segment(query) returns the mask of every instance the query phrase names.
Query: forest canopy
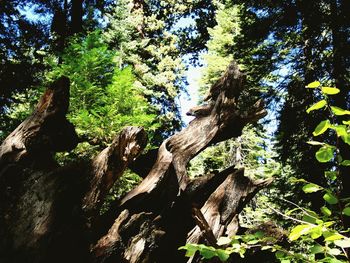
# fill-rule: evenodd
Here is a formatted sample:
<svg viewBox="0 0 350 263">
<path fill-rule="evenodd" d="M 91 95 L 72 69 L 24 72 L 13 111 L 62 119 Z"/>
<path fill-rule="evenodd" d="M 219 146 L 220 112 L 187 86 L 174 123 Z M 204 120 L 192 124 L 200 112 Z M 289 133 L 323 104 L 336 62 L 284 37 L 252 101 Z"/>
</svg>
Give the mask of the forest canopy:
<svg viewBox="0 0 350 263">
<path fill-rule="evenodd" d="M 350 0 L 247 1 L 233 0 L 150 1 L 142 0 L 12 0 L 0 2 L 0 182 L 0 212 L 0 262 L 166 262 L 275 262 L 350 262 L 350 129 Z M 186 113 L 186 104 L 192 105 Z"/>
</svg>

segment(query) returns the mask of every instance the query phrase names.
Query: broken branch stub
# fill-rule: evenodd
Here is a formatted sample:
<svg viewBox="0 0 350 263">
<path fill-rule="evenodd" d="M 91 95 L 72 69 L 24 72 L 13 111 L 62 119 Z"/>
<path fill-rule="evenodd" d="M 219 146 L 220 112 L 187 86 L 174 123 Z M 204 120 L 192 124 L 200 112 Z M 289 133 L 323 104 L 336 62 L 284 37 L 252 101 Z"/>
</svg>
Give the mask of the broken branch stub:
<svg viewBox="0 0 350 263">
<path fill-rule="evenodd" d="M 268 186 L 272 181 L 272 179 L 254 181 L 244 175 L 244 171 L 242 168 L 231 173 L 226 179 L 210 196 L 201 209 L 202 214 L 207 221 L 209 226 L 212 230 L 216 238 L 225 235 L 231 236 L 235 235 L 235 230 L 237 230 L 238 226 L 234 219 L 257 192 L 261 189 Z M 202 236 L 199 226 L 191 230 L 187 242 L 190 243 L 198 243 Z"/>
<path fill-rule="evenodd" d="M 147 143 L 147 135 L 144 129 L 140 127 L 126 127 L 115 138 L 110 146 L 106 148 L 91 161 L 89 176 L 89 186 L 84 198 L 82 206 L 85 213 L 90 217 L 96 217 L 99 215 L 99 211 L 106 195 L 115 182 L 123 173 L 130 163 L 132 163 L 137 156 L 143 151 Z"/>
<path fill-rule="evenodd" d="M 74 149 L 79 141 L 73 125 L 67 120 L 65 116 L 68 110 L 69 104 L 69 79 L 65 77 L 61 77 L 50 86 L 45 92 L 31 115 L 16 128 L 3 142 L 0 148 L 0 168 L 6 164 L 19 162 L 29 156 L 35 158 L 40 158 L 46 155 L 51 155 L 52 152 L 67 151 Z"/>
<path fill-rule="evenodd" d="M 219 237 L 223 236 L 227 236 L 231 237 L 235 235 L 239 227 L 238 216 L 244 207 L 255 195 L 259 190 L 268 186 L 272 182 L 272 178 L 263 180 L 254 181 L 244 175 L 244 170 L 240 169 L 235 171 L 231 169 L 231 173 L 227 176 L 225 180 L 210 196 L 197 214 L 201 214 L 201 222 L 205 222 L 205 224 L 199 222 L 193 229 L 189 231 L 186 243 L 192 243 L 196 244 L 201 243 L 205 243 L 212 246 Z M 202 262 L 199 256 L 195 255 L 188 260 L 187 263 Z M 209 231 L 212 235 L 207 235 Z"/>
</svg>

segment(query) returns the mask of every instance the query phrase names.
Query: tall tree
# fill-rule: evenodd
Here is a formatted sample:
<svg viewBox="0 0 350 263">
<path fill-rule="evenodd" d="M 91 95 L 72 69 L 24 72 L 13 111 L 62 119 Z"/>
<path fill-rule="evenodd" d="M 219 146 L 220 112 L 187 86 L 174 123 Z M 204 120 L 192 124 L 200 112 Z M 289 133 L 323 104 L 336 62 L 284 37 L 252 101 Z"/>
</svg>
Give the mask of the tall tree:
<svg viewBox="0 0 350 263">
<path fill-rule="evenodd" d="M 200 90 L 201 100 L 206 97 L 209 87 L 217 82 L 220 76 L 224 71 L 227 66 L 234 57 L 232 50 L 236 44 L 234 40 L 241 34 L 240 21 L 239 13 L 241 8 L 239 5 L 234 5 L 228 4 L 222 1 L 215 1 L 214 5 L 216 8 L 215 16 L 216 24 L 213 28 L 208 28 L 210 38 L 207 43 L 207 53 L 203 54 L 203 59 L 206 65 L 203 69 L 203 75 L 201 82 Z M 208 163 L 213 162 L 211 169 L 217 169 L 218 166 L 225 166 L 235 164 L 239 167 L 244 167 L 247 169 L 246 174 L 253 177 L 264 177 L 263 171 L 255 169 L 259 166 L 261 161 L 269 162 L 272 161 L 268 153 L 263 150 L 267 148 L 265 142 L 266 136 L 262 131 L 261 127 L 251 127 L 243 130 L 243 134 L 234 141 L 228 140 L 216 150 L 212 149 L 210 153 L 204 154 L 209 157 Z M 255 91 L 251 93 L 247 93 L 249 99 L 243 98 L 247 101 L 240 106 L 245 107 L 253 100 L 259 98 L 260 93 Z M 223 161 L 216 162 L 214 158 L 222 159 Z M 245 68 L 245 64 L 240 64 L 240 68 Z M 266 170 L 266 177 L 270 173 Z"/>
<path fill-rule="evenodd" d="M 24 92 L 41 82 L 42 78 L 42 74 L 46 67 L 43 62 L 44 58 L 42 51 L 48 41 L 48 34 L 42 21 L 34 21 L 29 19 L 18 10 L 25 8 L 26 4 L 22 1 L 2 1 L 0 4 L 0 84 L 0 138 L 10 130 L 18 123 L 7 115 L 9 107 L 14 103 L 19 101 L 13 96 L 17 92 Z"/>
<path fill-rule="evenodd" d="M 242 34 L 236 37 L 234 49 L 234 55 L 240 63 L 246 66 L 246 70 L 251 73 L 250 84 L 258 90 L 266 90 L 265 97 L 270 101 L 279 97 L 283 105 L 280 109 L 280 122 L 278 130 L 279 150 L 281 159 L 295 169 L 295 176 L 304 177 L 321 184 L 323 179 L 319 175 L 323 169 L 314 159 L 314 149 L 305 143 L 311 139 L 311 133 L 315 126 L 325 117 L 322 112 L 312 117 L 305 112 L 309 105 L 317 101 L 317 95 L 313 97 L 313 91 L 303 88 L 309 83 L 315 80 L 321 80 L 326 84 L 330 85 L 339 83 L 334 74 L 334 69 L 339 71 L 339 64 L 335 65 L 335 57 L 339 60 L 348 61 L 346 47 L 342 52 L 335 44 L 338 39 L 348 39 L 348 32 L 345 25 L 347 19 L 333 19 L 339 14 L 345 18 L 345 4 L 341 1 L 307 1 L 303 0 L 293 1 L 251 1 L 235 1 L 242 4 L 240 13 Z M 340 87 L 343 93 L 338 96 L 341 105 L 345 105 L 344 100 L 348 91 L 348 87 Z M 346 64 L 340 63 L 344 69 L 349 68 Z M 341 29 L 337 28 L 336 24 L 341 25 Z"/>
<path fill-rule="evenodd" d="M 71 28 L 72 34 L 74 34 L 82 32 L 83 28 L 83 0 L 72 0 L 71 15 Z"/>
<path fill-rule="evenodd" d="M 274 177 L 279 178 L 281 174 L 280 164 L 273 159 L 277 156 L 273 146 L 274 139 L 264 131 L 263 124 L 251 125 L 242 130 L 242 135 L 235 139 L 231 139 L 217 145 L 208 148 L 198 156 L 191 163 L 191 175 L 196 176 L 210 172 L 216 172 L 221 171 L 223 167 L 227 167 L 233 165 L 237 168 L 244 168 L 246 177 L 260 179 Z M 230 60 L 234 59 L 233 49 L 236 44 L 235 40 L 242 32 L 240 26 L 240 18 L 239 14 L 241 7 L 237 5 L 228 4 L 223 1 L 215 1 L 216 13 L 215 17 L 216 25 L 212 28 L 208 28 L 210 38 L 207 42 L 207 52 L 203 54 L 204 65 L 202 72 L 202 78 L 200 82 L 200 89 L 201 101 L 206 98 L 210 86 L 217 85 L 220 76 L 228 64 Z M 266 207 L 267 199 L 274 197 L 265 192 L 264 198 L 259 193 L 251 204 L 246 207 L 244 216 L 240 217 L 239 223 L 251 228 L 256 227 L 266 221 L 269 216 Z M 248 86 L 244 97 L 241 102 L 240 107 L 244 108 L 249 106 L 252 101 L 262 96 L 263 92 Z M 248 82 L 252 83 L 252 77 L 248 76 Z M 246 65 L 242 63 L 239 68 L 246 68 Z"/>
<path fill-rule="evenodd" d="M 178 43 L 177 37 L 169 30 L 173 22 L 171 17 L 184 11 L 181 10 L 189 8 L 180 3 L 170 3 L 162 1 L 157 1 L 151 2 L 124 0 L 118 2 L 113 13 L 109 17 L 110 26 L 105 35 L 111 45 L 120 52 L 120 64 L 128 64 L 133 66 L 137 79 L 135 84 L 144 90 L 144 93 L 153 106 L 153 111 L 158 115 L 157 122 L 161 124 L 155 136 L 156 145 L 163 138 L 168 136 L 181 127 L 181 122 L 179 110 L 176 100 L 179 95 L 180 90 L 184 88 L 184 78 L 183 73 L 184 67 L 181 61 L 181 57 L 177 47 Z"/>
</svg>

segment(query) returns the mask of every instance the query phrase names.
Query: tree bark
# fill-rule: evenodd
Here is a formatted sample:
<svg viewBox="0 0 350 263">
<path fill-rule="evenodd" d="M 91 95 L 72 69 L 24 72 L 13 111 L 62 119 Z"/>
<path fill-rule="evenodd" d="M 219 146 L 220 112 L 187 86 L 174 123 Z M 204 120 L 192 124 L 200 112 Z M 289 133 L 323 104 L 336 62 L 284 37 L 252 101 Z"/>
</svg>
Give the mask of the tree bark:
<svg viewBox="0 0 350 263">
<path fill-rule="evenodd" d="M 333 69 L 332 76 L 335 82 L 335 86 L 341 90 L 335 97 L 334 101 L 335 105 L 344 109 L 348 108 L 349 88 L 347 88 L 348 82 L 347 61 L 349 51 L 347 37 L 348 39 L 348 33 L 346 33 L 346 28 L 348 28 L 346 24 L 346 17 L 349 9 L 345 9 L 345 1 L 339 1 L 333 0 L 330 2 L 332 39 L 333 61 L 332 65 Z M 348 190 L 350 187 L 350 180 L 348 175 L 350 172 L 350 168 L 345 166 L 340 166 L 339 169 L 340 173 L 339 176 L 341 183 L 340 196 L 344 198 L 348 195 Z M 339 140 L 338 145 L 342 159 L 350 159 L 350 150 L 348 145 L 341 140 Z M 350 227 L 350 219 L 346 217 L 343 220 L 344 227 Z M 338 124 L 345 120 L 344 116 L 337 116 Z"/>
<path fill-rule="evenodd" d="M 69 151 L 77 145 L 78 139 L 73 126 L 66 118 L 69 98 L 69 80 L 63 77 L 58 80 L 46 91 L 32 115 L 25 120 L 3 143 L 0 148 L 0 198 L 5 201 L 0 203 L 0 262 L 187 262 L 184 253 L 177 250 L 187 242 L 213 242 L 222 235 L 234 235 L 238 227 L 237 217 L 240 211 L 259 189 L 268 185 L 272 180 L 259 181 L 255 182 L 244 176 L 244 170 L 230 167 L 217 174 L 211 174 L 192 180 L 188 177 L 186 169 L 189 161 L 200 152 L 210 145 L 240 135 L 243 127 L 248 123 L 256 121 L 266 114 L 261 101 L 243 110 L 239 103 L 245 77 L 232 62 L 225 74 L 212 88 L 207 97 L 207 102 L 203 107 L 206 111 L 193 111 L 196 117 L 187 128 L 164 141 L 158 150 L 152 151 L 145 155 L 139 156 L 146 145 L 147 137 L 145 131 L 138 127 L 127 127 L 116 137 L 110 145 L 90 161 L 75 163 L 62 167 L 55 162 L 53 154 L 58 151 Z M 144 179 L 139 185 L 113 204 L 108 212 L 101 216 L 100 212 L 101 206 L 110 188 L 129 166 L 141 174 Z M 190 262 L 199 262 L 198 258 L 192 258 Z"/>
<path fill-rule="evenodd" d="M 72 35 L 79 33 L 81 33 L 83 29 L 83 4 L 84 0 L 72 0 L 71 15 L 71 29 Z"/>
</svg>

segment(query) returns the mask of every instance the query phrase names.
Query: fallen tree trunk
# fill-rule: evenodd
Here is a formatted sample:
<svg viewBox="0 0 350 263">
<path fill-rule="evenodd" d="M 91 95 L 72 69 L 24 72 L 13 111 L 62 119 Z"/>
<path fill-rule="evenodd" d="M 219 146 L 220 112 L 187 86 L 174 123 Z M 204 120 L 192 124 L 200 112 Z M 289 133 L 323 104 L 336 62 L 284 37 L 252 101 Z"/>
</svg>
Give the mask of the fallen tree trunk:
<svg viewBox="0 0 350 263">
<path fill-rule="evenodd" d="M 244 77 L 235 63 L 231 63 L 224 76 L 211 88 L 205 105 L 192 109 L 189 113 L 196 118 L 182 131 L 164 141 L 158 150 L 137 158 L 146 145 L 147 137 L 142 128 L 132 127 L 125 128 L 114 140 L 112 144 L 89 162 L 74 163 L 60 168 L 52 156 L 56 151 L 69 151 L 77 145 L 78 141 L 74 128 L 65 117 L 68 108 L 69 94 L 69 80 L 63 77 L 54 83 L 43 96 L 34 113 L 17 128 L 3 143 L 0 148 L 0 198 L 5 201 L 0 203 L 0 262 L 187 262 L 184 254 L 177 249 L 187 242 L 202 242 L 211 243 L 224 234 L 233 235 L 238 227 L 237 218 L 240 211 L 259 189 L 268 185 L 270 180 L 254 182 L 243 175 L 243 171 L 230 167 L 217 174 L 204 176 L 194 180 L 189 179 L 186 170 L 189 161 L 208 146 L 227 139 L 239 136 L 243 128 L 247 123 L 256 121 L 267 114 L 260 100 L 245 111 L 239 107 L 240 94 L 243 89 Z M 99 212 L 108 191 L 129 165 L 144 178 L 140 185 L 112 204 L 111 209 L 102 217 Z M 199 258 L 192 258 L 190 262 L 199 262 Z M 154 165 L 145 164 L 145 159 Z"/>
</svg>

